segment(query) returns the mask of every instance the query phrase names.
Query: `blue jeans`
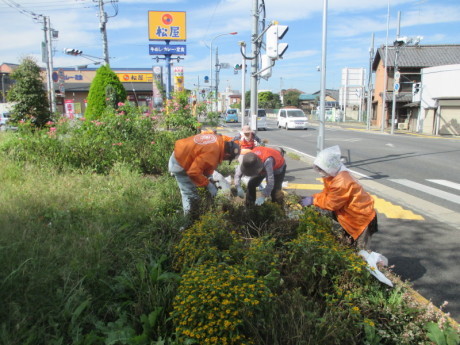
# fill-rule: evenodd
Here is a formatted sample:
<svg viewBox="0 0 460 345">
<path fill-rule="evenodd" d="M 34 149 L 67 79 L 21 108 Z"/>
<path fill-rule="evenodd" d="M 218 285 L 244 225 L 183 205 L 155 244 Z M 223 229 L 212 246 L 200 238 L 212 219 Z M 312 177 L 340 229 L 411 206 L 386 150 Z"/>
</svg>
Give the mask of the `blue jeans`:
<svg viewBox="0 0 460 345">
<path fill-rule="evenodd" d="M 181 193 L 182 199 L 182 203 L 184 215 L 190 215 L 194 213 L 198 205 L 199 199 L 198 191 L 196 186 L 177 161 L 173 153 L 170 158 L 169 162 L 168 167 L 169 172 L 174 175 L 176 179 Z"/>
</svg>

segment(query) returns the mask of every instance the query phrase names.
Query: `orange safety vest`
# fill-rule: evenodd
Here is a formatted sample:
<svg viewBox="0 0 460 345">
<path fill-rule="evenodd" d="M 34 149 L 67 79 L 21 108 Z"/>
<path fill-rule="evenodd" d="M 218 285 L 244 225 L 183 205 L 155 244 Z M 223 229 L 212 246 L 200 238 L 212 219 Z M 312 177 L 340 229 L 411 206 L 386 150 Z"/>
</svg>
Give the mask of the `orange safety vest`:
<svg viewBox="0 0 460 345">
<path fill-rule="evenodd" d="M 348 171 L 342 171 L 336 176 L 323 178 L 324 186 L 323 191 L 313 195 L 313 204 L 322 209 L 333 211 L 337 217 L 338 221 L 348 234 L 349 234 L 356 240 L 370 223 L 375 216 L 374 201 L 370 194 L 366 192 L 363 188 L 351 175 Z"/>
<path fill-rule="evenodd" d="M 257 146 L 259 147 L 254 148 L 251 152 L 255 154 L 261 159 L 263 163 L 270 157 L 272 157 L 275 161 L 273 169 L 275 171 L 280 168 L 285 164 L 285 160 L 284 158 L 278 150 L 272 148 L 261 146 Z"/>
<path fill-rule="evenodd" d="M 223 160 L 224 156 L 225 145 L 223 136 L 209 133 L 204 133 L 175 141 L 174 155 L 177 161 L 194 183 L 200 187 L 207 186 L 209 182 L 208 178 Z"/>
<path fill-rule="evenodd" d="M 251 132 L 251 136 L 249 140 L 246 139 L 244 135 L 241 135 L 241 138 L 239 142 L 241 149 L 241 150 L 246 149 L 252 150 L 255 146 L 255 143 L 254 136 Z"/>
</svg>

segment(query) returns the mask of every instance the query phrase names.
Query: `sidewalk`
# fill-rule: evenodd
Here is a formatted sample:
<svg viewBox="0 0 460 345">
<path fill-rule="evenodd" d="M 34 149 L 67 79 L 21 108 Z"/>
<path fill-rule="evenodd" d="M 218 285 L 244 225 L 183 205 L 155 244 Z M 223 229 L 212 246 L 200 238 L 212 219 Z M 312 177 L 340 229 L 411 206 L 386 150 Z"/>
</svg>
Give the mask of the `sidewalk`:
<svg viewBox="0 0 460 345">
<path fill-rule="evenodd" d="M 354 121 L 338 122 L 334 122 L 328 121 L 324 123 L 326 127 L 335 127 L 350 128 L 360 130 L 367 130 L 367 124 L 362 122 Z M 452 135 L 439 135 L 423 133 L 414 132 L 409 130 L 397 129 L 395 126 L 394 133 L 397 134 L 403 134 L 431 138 L 460 139 L 460 136 Z M 391 134 L 391 128 L 385 128 L 383 132 L 380 126 L 370 126 L 370 131 L 377 132 L 384 134 Z M 310 118 L 309 123 L 319 127 L 319 121 L 316 119 Z"/>
</svg>

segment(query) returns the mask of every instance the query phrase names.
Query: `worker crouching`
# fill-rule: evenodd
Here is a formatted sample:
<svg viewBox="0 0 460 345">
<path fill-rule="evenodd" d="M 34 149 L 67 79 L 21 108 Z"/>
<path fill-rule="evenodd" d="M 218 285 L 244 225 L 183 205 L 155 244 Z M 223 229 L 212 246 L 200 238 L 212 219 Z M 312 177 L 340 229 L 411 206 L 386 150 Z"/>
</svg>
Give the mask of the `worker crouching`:
<svg viewBox="0 0 460 345">
<path fill-rule="evenodd" d="M 244 197 L 244 193 L 241 184 L 241 177 L 244 175 L 250 177 L 247 187 L 246 198 L 246 205 L 249 206 L 262 204 L 267 200 L 271 199 L 271 201 L 283 204 L 283 199 L 282 184 L 285 176 L 286 168 L 286 163 L 282 153 L 278 150 L 268 147 L 258 146 L 245 155 L 235 174 L 234 181 L 238 196 Z M 261 190 L 262 196 L 256 199 L 256 190 L 265 178 L 267 179 L 266 187 Z"/>
<path fill-rule="evenodd" d="M 341 154 L 339 146 L 334 146 L 323 150 L 319 153 L 314 162 L 314 168 L 323 178 L 324 187 L 322 192 L 303 198 L 300 203 L 304 206 L 308 206 L 313 205 L 321 209 L 323 214 L 331 217 L 334 221 L 334 229 L 338 234 L 339 239 L 344 243 L 360 249 L 367 249 L 372 234 L 378 231 L 377 216 L 374 207 L 374 203 L 373 199 L 350 173 L 341 161 Z"/>
</svg>

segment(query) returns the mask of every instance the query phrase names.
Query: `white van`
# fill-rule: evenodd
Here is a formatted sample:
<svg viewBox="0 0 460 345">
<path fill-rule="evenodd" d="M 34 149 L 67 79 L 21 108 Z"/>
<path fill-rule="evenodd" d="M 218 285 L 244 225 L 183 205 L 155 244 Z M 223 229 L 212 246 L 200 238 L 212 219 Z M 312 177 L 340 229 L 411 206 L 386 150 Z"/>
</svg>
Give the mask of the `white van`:
<svg viewBox="0 0 460 345">
<path fill-rule="evenodd" d="M 265 109 L 258 109 L 257 120 L 257 130 L 261 130 L 262 128 L 265 132 L 267 129 L 267 117 Z M 245 113 L 246 123 L 251 124 L 251 120 L 249 114 L 250 114 L 250 110 L 246 108 Z"/>
<path fill-rule="evenodd" d="M 293 129 L 308 129 L 308 119 L 304 112 L 300 109 L 293 107 L 291 108 L 283 108 L 279 109 L 277 117 L 277 124 L 278 128 L 285 128 L 286 130 Z"/>
</svg>

